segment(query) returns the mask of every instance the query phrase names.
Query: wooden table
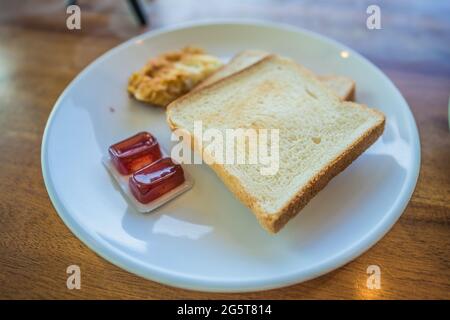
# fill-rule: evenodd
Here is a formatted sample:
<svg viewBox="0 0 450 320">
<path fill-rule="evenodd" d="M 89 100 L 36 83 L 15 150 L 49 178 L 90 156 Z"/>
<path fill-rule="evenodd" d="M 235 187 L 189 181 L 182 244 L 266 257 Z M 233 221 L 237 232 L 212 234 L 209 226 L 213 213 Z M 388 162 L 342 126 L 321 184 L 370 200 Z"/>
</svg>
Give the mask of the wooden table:
<svg viewBox="0 0 450 320">
<path fill-rule="evenodd" d="M 69 31 L 66 27 L 64 1 L 48 1 L 33 6 L 31 1 L 2 3 L 0 7 L 0 129 L 0 298 L 238 298 L 296 299 L 301 298 L 359 298 L 363 299 L 386 298 L 450 298 L 450 139 L 447 111 L 450 89 L 450 3 L 443 1 L 342 1 L 338 6 L 337 1 L 260 1 L 211 1 L 191 1 L 157 0 L 147 5 L 152 25 L 146 29 L 137 27 L 124 5 L 114 1 L 80 1 L 82 12 L 82 30 Z M 380 67 L 400 89 L 412 109 L 420 131 L 422 151 L 422 162 L 420 176 L 414 195 L 402 217 L 387 235 L 369 251 L 340 269 L 308 282 L 280 289 L 262 292 L 237 294 L 213 294 L 176 289 L 143 279 L 120 269 L 96 255 L 75 237 L 61 221 L 50 202 L 42 179 L 40 161 L 41 138 L 47 118 L 57 97 L 75 76 L 96 57 L 128 38 L 150 29 L 188 20 L 216 17 L 233 17 L 258 18 L 287 23 L 307 28 L 338 40 L 356 49 Z M 67 290 L 66 285 L 66 267 L 77 263 L 82 269 L 82 290 Z M 382 30 L 366 29 L 366 7 L 374 2 L 381 7 Z M 366 286 L 366 267 L 373 264 L 381 266 L 381 290 L 369 290 Z"/>
</svg>

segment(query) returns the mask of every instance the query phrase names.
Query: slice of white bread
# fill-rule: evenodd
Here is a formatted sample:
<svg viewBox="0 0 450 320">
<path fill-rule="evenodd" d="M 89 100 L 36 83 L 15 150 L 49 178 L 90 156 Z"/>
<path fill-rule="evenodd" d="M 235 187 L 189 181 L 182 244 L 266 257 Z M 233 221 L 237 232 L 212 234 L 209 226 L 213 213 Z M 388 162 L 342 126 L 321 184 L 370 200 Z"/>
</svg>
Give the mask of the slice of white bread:
<svg viewBox="0 0 450 320">
<path fill-rule="evenodd" d="M 213 128 L 223 131 L 230 128 L 279 129 L 279 171 L 274 175 L 261 175 L 260 168 L 264 165 L 240 164 L 211 164 L 212 168 L 234 194 L 239 199 L 252 210 L 263 227 L 273 233 L 277 232 L 293 217 L 335 176 L 349 165 L 381 135 L 384 129 L 385 118 L 381 112 L 356 103 L 342 101 L 319 81 L 313 73 L 291 60 L 271 55 L 249 67 L 199 90 L 190 93 L 171 103 L 167 109 L 167 121 L 172 129 L 181 129 L 189 134 L 199 152 L 206 151 L 204 142 L 201 146 L 202 137 L 194 135 L 194 121 L 202 121 L 203 130 Z M 215 155 L 205 152 L 202 156 L 214 159 Z"/>
<path fill-rule="evenodd" d="M 231 60 L 209 76 L 207 78 L 194 88 L 194 90 L 198 90 L 211 84 L 226 77 L 227 77 L 248 67 L 270 55 L 270 53 L 264 51 L 254 50 L 244 50 L 234 56 Z"/>
<path fill-rule="evenodd" d="M 318 78 L 325 86 L 340 97 L 344 101 L 355 101 L 355 87 L 356 89 L 355 81 L 350 78 L 344 76 L 332 75 L 319 75 Z"/>
<path fill-rule="evenodd" d="M 270 55 L 268 52 L 256 50 L 245 50 L 233 57 L 229 63 L 223 66 L 195 87 L 194 90 L 198 90 L 215 82 L 231 75 L 243 69 L 248 67 L 257 62 Z M 348 101 L 354 101 L 355 95 L 355 82 L 351 79 L 345 76 L 330 75 L 318 76 L 318 77 L 323 83 L 343 100 Z"/>
</svg>

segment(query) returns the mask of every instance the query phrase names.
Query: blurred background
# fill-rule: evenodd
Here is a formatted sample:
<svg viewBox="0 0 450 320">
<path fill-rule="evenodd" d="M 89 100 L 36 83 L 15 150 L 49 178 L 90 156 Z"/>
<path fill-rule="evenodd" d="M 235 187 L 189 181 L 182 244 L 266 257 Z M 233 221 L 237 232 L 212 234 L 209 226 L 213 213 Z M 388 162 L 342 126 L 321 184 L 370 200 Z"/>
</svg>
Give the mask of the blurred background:
<svg viewBox="0 0 450 320">
<path fill-rule="evenodd" d="M 261 19 L 290 24 L 306 28 L 321 33 L 351 46 L 368 57 L 377 56 L 379 63 L 424 64 L 424 69 L 434 67 L 446 72 L 450 71 L 450 59 L 442 59 L 450 56 L 450 1 L 438 0 L 328 0 L 324 1 L 316 0 L 142 0 L 138 1 L 120 0 L 67 1 L 63 0 L 31 0 L 13 1 L 1 0 L 0 5 L 0 23 L 2 27 L 22 27 L 35 31 L 37 37 L 40 32 L 51 31 L 55 34 L 52 40 L 59 41 L 58 32 L 69 34 L 65 22 L 67 16 L 65 9 L 68 4 L 75 2 L 80 6 L 82 14 L 82 30 L 71 33 L 76 39 L 66 40 L 74 43 L 74 50 L 97 52 L 95 48 L 86 48 L 92 43 L 89 39 L 95 36 L 96 42 L 117 42 L 149 30 L 193 20 L 234 18 Z M 370 30 L 366 29 L 367 7 L 374 4 L 381 8 L 382 30 Z M 140 25 L 132 6 L 136 2 L 141 9 L 147 25 Z M 445 63 L 445 67 L 430 65 L 435 59 Z M 14 29 L 2 28 L 2 34 L 11 32 L 9 36 L 14 37 Z"/>
</svg>

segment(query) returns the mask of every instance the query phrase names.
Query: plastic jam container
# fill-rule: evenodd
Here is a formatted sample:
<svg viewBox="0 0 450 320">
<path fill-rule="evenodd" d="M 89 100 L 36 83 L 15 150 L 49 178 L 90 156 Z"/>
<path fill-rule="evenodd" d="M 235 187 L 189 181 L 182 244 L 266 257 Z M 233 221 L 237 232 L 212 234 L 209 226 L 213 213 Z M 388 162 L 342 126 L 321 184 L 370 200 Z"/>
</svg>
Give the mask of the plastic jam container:
<svg viewBox="0 0 450 320">
<path fill-rule="evenodd" d="M 175 163 L 160 146 L 156 138 L 148 132 L 140 132 L 138 134 L 114 144 L 109 147 L 108 157 L 103 158 L 103 163 L 113 177 L 119 185 L 122 191 L 137 210 L 141 212 L 150 212 L 188 190 L 193 186 L 193 181 L 180 164 Z"/>
</svg>

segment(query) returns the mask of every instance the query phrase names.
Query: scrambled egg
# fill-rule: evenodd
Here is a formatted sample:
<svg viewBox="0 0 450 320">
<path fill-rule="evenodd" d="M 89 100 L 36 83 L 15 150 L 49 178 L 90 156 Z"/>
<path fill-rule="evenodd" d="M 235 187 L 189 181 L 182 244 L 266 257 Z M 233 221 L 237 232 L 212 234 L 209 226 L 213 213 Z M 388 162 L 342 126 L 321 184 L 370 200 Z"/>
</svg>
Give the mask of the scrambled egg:
<svg viewBox="0 0 450 320">
<path fill-rule="evenodd" d="M 202 49 L 191 47 L 187 47 L 179 51 L 166 53 L 150 60 L 142 69 L 137 72 L 133 73 L 128 82 L 128 91 L 132 96 L 138 100 L 165 107 L 172 101 L 188 92 L 195 86 L 219 68 L 223 63 L 215 57 L 205 54 Z"/>
</svg>

